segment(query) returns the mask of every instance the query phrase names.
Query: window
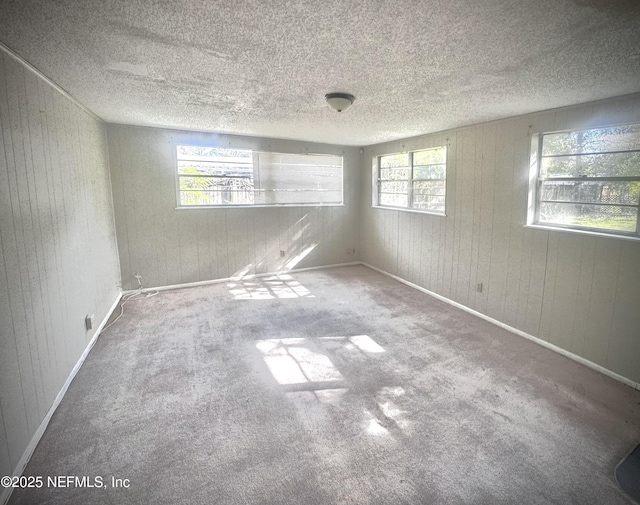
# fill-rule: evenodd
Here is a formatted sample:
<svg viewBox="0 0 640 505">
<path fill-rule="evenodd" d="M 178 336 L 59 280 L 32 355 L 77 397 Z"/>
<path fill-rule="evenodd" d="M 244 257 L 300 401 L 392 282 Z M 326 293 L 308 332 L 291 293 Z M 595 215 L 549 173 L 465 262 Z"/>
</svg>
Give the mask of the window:
<svg viewBox="0 0 640 505">
<path fill-rule="evenodd" d="M 535 172 L 530 193 L 529 224 L 593 231 L 616 235 L 639 236 L 640 160 L 640 125 L 623 126 L 555 133 L 546 133 L 534 137 L 532 151 L 537 161 L 532 168 Z"/>
<path fill-rule="evenodd" d="M 226 148 L 177 145 L 177 161 L 178 205 L 182 207 L 197 206 L 248 206 L 279 205 L 341 205 L 343 201 L 343 156 L 306 154 L 285 154 Z"/>
<path fill-rule="evenodd" d="M 384 207 L 404 208 L 445 215 L 446 185 L 446 146 L 431 149 L 405 153 L 379 156 L 377 166 L 377 205 Z"/>
</svg>

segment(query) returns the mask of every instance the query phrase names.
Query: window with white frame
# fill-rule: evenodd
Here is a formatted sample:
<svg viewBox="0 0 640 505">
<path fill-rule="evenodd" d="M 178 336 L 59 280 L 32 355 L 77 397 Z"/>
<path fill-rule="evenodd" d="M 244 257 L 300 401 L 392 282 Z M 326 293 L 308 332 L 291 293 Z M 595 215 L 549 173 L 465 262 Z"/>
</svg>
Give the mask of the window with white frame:
<svg viewBox="0 0 640 505">
<path fill-rule="evenodd" d="M 379 156 L 377 160 L 377 206 L 409 209 L 445 215 L 446 187 L 446 146 L 404 153 Z"/>
<path fill-rule="evenodd" d="M 179 207 L 289 205 L 341 205 L 343 201 L 343 156 L 322 154 L 294 154 L 263 152 L 229 148 L 176 145 L 178 203 Z"/>
<path fill-rule="evenodd" d="M 538 134 L 533 138 L 532 149 L 535 161 L 532 167 L 528 223 L 566 229 L 573 229 L 625 236 L 638 237 L 640 233 L 639 225 L 640 195 L 640 124 L 592 129 Z"/>
</svg>

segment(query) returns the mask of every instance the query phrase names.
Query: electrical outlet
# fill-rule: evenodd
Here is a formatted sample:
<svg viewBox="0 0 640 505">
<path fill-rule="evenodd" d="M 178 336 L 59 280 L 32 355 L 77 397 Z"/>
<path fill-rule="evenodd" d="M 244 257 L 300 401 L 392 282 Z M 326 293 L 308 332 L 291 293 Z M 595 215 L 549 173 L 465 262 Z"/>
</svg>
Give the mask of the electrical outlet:
<svg viewBox="0 0 640 505">
<path fill-rule="evenodd" d="M 280 257 L 285 257 L 286 253 L 285 254 L 285 250 L 280 250 Z"/>
<path fill-rule="evenodd" d="M 92 329 L 93 325 L 94 314 L 90 314 L 92 315 L 87 315 L 85 318 L 85 326 L 87 331 Z"/>
<path fill-rule="evenodd" d="M 483 283 L 481 282 L 479 283 L 477 283 L 476 290 L 478 292 L 482 292 L 483 290 Z"/>
</svg>

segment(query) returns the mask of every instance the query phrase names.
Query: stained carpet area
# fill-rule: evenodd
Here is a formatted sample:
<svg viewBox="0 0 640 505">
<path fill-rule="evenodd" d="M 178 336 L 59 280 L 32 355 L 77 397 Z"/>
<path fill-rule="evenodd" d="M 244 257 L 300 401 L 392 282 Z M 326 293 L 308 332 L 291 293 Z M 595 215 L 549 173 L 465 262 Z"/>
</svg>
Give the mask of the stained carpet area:
<svg viewBox="0 0 640 505">
<path fill-rule="evenodd" d="M 640 445 L 639 445 L 625 457 L 616 468 L 616 479 L 623 490 L 632 498 L 637 502 L 640 503 Z"/>
<path fill-rule="evenodd" d="M 102 334 L 52 419 L 24 475 L 87 477 L 92 484 L 98 476 L 106 488 L 73 485 L 15 491 L 10 503 L 85 504 L 484 504 L 631 504 L 613 477 L 615 466 L 638 441 L 640 430 L 640 392 L 362 266 L 329 269 L 169 291 L 128 303 L 123 318 Z"/>
</svg>

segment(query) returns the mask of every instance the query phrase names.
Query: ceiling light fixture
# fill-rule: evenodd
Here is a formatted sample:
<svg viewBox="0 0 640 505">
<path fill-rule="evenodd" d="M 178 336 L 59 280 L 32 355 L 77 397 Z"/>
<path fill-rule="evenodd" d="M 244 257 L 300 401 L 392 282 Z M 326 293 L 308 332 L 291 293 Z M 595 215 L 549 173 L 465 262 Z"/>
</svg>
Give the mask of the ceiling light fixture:
<svg viewBox="0 0 640 505">
<path fill-rule="evenodd" d="M 335 92 L 324 95 L 327 102 L 332 108 L 338 112 L 342 112 L 352 105 L 356 98 L 353 95 L 346 93 Z"/>
</svg>

